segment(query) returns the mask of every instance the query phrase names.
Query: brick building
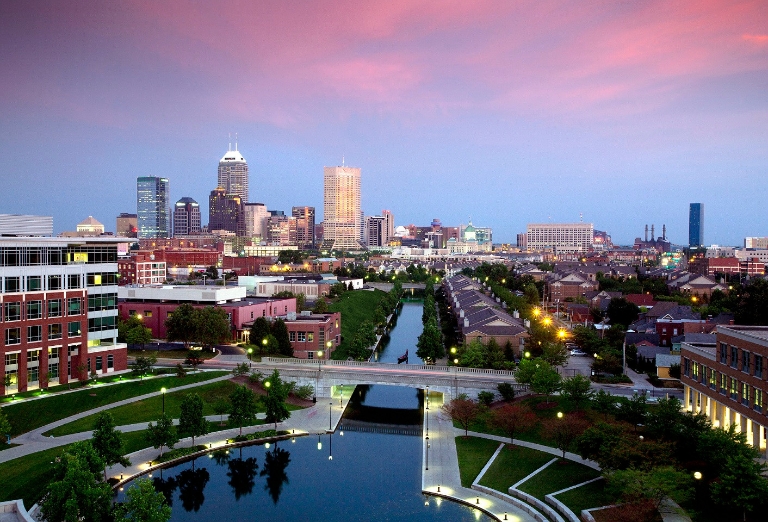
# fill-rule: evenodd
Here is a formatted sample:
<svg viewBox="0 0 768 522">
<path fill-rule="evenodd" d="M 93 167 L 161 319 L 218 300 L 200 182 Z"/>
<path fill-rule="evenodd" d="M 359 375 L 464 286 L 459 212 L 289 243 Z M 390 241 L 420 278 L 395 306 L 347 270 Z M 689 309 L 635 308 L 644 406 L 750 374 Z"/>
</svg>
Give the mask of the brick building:
<svg viewBox="0 0 768 522">
<path fill-rule="evenodd" d="M 304 359 L 318 359 L 327 360 L 331 358 L 333 352 L 341 340 L 341 314 L 338 312 L 319 314 L 304 311 L 299 314 L 292 313 L 280 318 L 284 320 L 288 331 L 294 357 Z M 251 344 L 257 344 L 259 340 L 251 340 Z"/>
<path fill-rule="evenodd" d="M 166 262 L 156 260 L 154 255 L 149 253 L 132 254 L 128 259 L 118 259 L 119 285 L 146 284 L 160 284 L 164 282 L 166 278 Z"/>
</svg>

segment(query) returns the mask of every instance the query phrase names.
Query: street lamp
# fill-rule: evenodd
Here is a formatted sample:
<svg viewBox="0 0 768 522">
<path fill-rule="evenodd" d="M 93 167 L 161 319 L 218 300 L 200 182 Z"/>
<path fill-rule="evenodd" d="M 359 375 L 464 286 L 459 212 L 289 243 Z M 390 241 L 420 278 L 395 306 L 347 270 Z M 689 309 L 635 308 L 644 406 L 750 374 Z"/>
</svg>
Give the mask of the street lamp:
<svg viewBox="0 0 768 522">
<path fill-rule="evenodd" d="M 344 385 L 340 385 L 340 407 L 343 406 L 343 391 Z"/>
<path fill-rule="evenodd" d="M 563 412 L 559 411 L 558 413 L 557 411 L 557 417 L 558 419 L 562 419 L 564 415 Z"/>
<path fill-rule="evenodd" d="M 329 431 L 333 430 L 332 429 L 332 409 L 333 401 L 329 402 Z"/>
<path fill-rule="evenodd" d="M 160 391 L 161 391 L 162 397 L 162 410 L 163 416 L 165 413 L 165 397 L 166 391 L 167 391 L 165 387 L 162 387 Z"/>
<path fill-rule="evenodd" d="M 251 360 L 251 356 L 253 351 L 252 347 L 249 347 L 247 350 L 247 352 L 248 356 L 250 362 Z"/>
</svg>

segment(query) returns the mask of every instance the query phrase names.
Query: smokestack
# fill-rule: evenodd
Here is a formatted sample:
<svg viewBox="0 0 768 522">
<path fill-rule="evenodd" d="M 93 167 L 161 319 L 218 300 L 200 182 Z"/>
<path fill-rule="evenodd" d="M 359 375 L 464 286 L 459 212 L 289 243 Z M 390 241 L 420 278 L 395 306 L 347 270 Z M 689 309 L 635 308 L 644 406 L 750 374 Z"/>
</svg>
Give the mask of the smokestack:
<svg viewBox="0 0 768 522">
<path fill-rule="evenodd" d="M 662 238 L 665 242 L 666 240 L 666 226 L 664 223 L 663 228 L 663 233 Z"/>
<path fill-rule="evenodd" d="M 644 241 L 647 242 L 648 242 L 648 226 L 646 223 L 645 228 L 645 234 Z"/>
<path fill-rule="evenodd" d="M 652 241 L 655 240 L 655 225 L 652 224 L 651 227 L 651 239 Z"/>
</svg>

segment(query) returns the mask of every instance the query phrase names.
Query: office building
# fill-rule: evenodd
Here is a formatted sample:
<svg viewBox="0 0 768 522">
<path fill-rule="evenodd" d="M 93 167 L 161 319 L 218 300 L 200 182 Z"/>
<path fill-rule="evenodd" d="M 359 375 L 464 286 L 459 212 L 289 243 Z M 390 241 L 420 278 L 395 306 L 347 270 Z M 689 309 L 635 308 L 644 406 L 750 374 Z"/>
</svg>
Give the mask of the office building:
<svg viewBox="0 0 768 522">
<path fill-rule="evenodd" d="M 385 220 L 384 229 L 384 235 L 382 238 L 383 245 L 385 246 L 389 245 L 389 241 L 394 238 L 394 217 L 391 211 L 385 209 L 381 212 Z"/>
<path fill-rule="evenodd" d="M 266 206 L 262 203 L 244 203 L 245 237 L 256 238 L 266 238 L 266 229 L 269 213 Z"/>
<path fill-rule="evenodd" d="M 170 192 L 168 179 L 152 176 L 137 178 L 137 225 L 139 238 L 163 238 L 170 237 L 170 211 L 169 200 Z"/>
<path fill-rule="evenodd" d="M 97 235 L 103 234 L 105 230 L 104 225 L 90 215 L 84 220 L 76 225 L 76 231 L 79 233 Z"/>
<path fill-rule="evenodd" d="M 215 231 L 226 231 L 234 233 L 239 236 L 245 236 L 245 222 L 244 209 L 240 195 L 226 193 L 224 187 L 218 187 L 210 192 L 209 201 L 209 218 L 208 231 L 212 233 Z"/>
<path fill-rule="evenodd" d="M 122 213 L 116 217 L 116 236 L 123 237 L 136 238 L 138 230 L 137 223 L 137 214 Z"/>
<path fill-rule="evenodd" d="M 296 235 L 296 227 L 297 219 L 292 216 L 285 216 L 283 212 L 276 213 L 267 219 L 267 234 L 266 239 L 269 245 L 282 246 L 297 245 Z"/>
<path fill-rule="evenodd" d="M 360 241 L 363 228 L 360 204 L 361 196 L 361 169 L 343 166 L 324 167 L 324 242 L 328 244 L 330 248 L 340 250 L 358 249 L 362 248 Z"/>
<path fill-rule="evenodd" d="M 165 261 L 159 261 L 155 259 L 155 255 L 148 252 L 131 254 L 129 258 L 125 259 L 121 258 L 118 263 L 119 281 L 119 286 L 132 285 L 153 285 L 165 283 L 166 278 L 167 266 Z"/>
<path fill-rule="evenodd" d="M 174 212 L 173 227 L 174 233 L 174 237 L 179 236 L 198 234 L 201 230 L 201 215 L 199 205 L 194 199 L 188 197 L 184 197 L 175 203 Z"/>
<path fill-rule="evenodd" d="M 701 203 L 691 203 L 689 213 L 689 246 L 692 248 L 703 246 L 704 239 L 703 235 L 704 219 L 704 205 Z"/>
<path fill-rule="evenodd" d="M 101 238 L 67 238 L 1 237 L 0 243 L 0 371 L 5 380 L 0 381 L 0 389 L 5 395 L 69 382 L 73 380 L 87 380 L 92 373 L 99 375 L 127 369 L 127 346 L 117 342 L 117 245 L 120 240 Z"/>
<path fill-rule="evenodd" d="M 295 219 L 296 237 L 296 242 L 301 249 L 314 249 L 315 245 L 314 237 L 315 221 L 315 207 L 302 206 L 300 207 L 292 207 L 292 215 Z"/>
<path fill-rule="evenodd" d="M 586 252 L 592 248 L 594 232 L 593 224 L 589 223 L 546 223 L 542 224 L 527 224 L 526 239 L 528 250 L 535 251 L 551 250 L 556 253 L 561 252 L 565 253 L 572 252 Z"/>
<path fill-rule="evenodd" d="M 239 196 L 240 200 L 244 203 L 248 202 L 249 193 L 248 172 L 248 166 L 246 161 L 237 149 L 237 144 L 235 144 L 235 150 L 229 150 L 225 153 L 224 157 L 220 160 L 218 170 L 218 186 L 223 188 L 226 194 L 233 194 Z M 231 149 L 231 143 L 229 148 Z"/>
<path fill-rule="evenodd" d="M 36 236 L 40 237 L 53 235 L 53 218 L 49 216 L 9 214 L 0 214 L 0 236 Z"/>
<path fill-rule="evenodd" d="M 366 245 L 369 247 L 379 247 L 386 246 L 386 218 L 383 216 L 368 216 L 366 219 Z"/>
</svg>

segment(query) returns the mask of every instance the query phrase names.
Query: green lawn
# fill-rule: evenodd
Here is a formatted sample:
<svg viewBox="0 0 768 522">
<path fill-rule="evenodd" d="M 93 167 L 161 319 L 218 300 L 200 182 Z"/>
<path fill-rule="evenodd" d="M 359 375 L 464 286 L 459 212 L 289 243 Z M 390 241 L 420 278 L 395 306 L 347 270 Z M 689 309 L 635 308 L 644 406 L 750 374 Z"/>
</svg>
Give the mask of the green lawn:
<svg viewBox="0 0 768 522">
<path fill-rule="evenodd" d="M 480 484 L 504 493 L 508 493 L 508 488 L 522 479 L 554 458 L 553 455 L 526 447 L 506 445 L 485 474 Z"/>
<path fill-rule="evenodd" d="M 62 446 L 9 461 L 0 464 L 0 501 L 14 500 L 20 498 L 24 501 L 24 505 L 28 509 L 43 496 L 44 489 L 48 482 L 54 459 L 65 451 L 68 446 Z"/>
<path fill-rule="evenodd" d="M 578 516 L 579 516 L 582 510 L 609 505 L 616 503 L 617 499 L 606 493 L 605 488 L 605 481 L 601 480 L 576 488 L 555 497 L 562 502 Z"/>
<path fill-rule="evenodd" d="M 543 501 L 545 495 L 586 481 L 600 476 L 600 472 L 576 462 L 565 460 L 558 460 L 539 473 L 535 475 L 521 485 L 519 489 Z"/>
<path fill-rule="evenodd" d="M 3 412 L 7 415 L 12 427 L 11 435 L 15 436 L 78 413 L 133 397 L 153 392 L 159 392 L 161 387 L 172 388 L 184 385 L 206 381 L 230 373 L 225 371 L 191 373 L 182 378 L 171 376 L 164 378 L 125 382 L 120 384 L 107 386 L 99 385 L 86 387 L 72 394 L 52 395 L 44 399 L 27 402 L 23 401 L 4 407 Z"/>
<path fill-rule="evenodd" d="M 362 322 L 371 319 L 374 311 L 385 294 L 385 293 L 379 290 L 372 291 L 354 291 L 346 292 L 335 302 L 328 306 L 329 311 L 336 312 L 341 312 L 341 327 L 342 343 L 334 350 L 333 359 L 346 359 L 350 343 Z"/>
<path fill-rule="evenodd" d="M 477 476 L 499 446 L 499 442 L 487 439 L 476 437 L 456 437 L 455 441 L 456 445 L 462 486 L 469 488 Z"/>
</svg>

